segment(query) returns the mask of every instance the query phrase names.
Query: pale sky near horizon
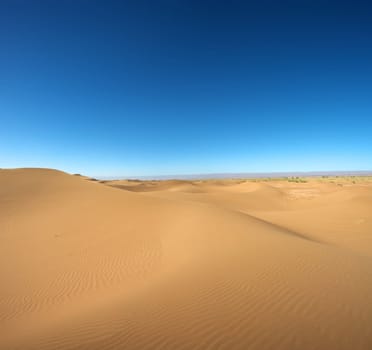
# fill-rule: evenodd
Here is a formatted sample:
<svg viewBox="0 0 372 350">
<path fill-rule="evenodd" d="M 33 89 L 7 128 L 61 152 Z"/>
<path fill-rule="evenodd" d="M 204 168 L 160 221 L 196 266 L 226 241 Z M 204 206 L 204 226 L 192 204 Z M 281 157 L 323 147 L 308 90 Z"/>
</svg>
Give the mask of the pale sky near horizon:
<svg viewBox="0 0 372 350">
<path fill-rule="evenodd" d="M 3 0 L 0 5 L 0 167 L 47 167 L 96 176 L 117 176 L 212 173 L 350 170 L 372 170 L 372 3 L 363 1 L 173 1 Z"/>
</svg>

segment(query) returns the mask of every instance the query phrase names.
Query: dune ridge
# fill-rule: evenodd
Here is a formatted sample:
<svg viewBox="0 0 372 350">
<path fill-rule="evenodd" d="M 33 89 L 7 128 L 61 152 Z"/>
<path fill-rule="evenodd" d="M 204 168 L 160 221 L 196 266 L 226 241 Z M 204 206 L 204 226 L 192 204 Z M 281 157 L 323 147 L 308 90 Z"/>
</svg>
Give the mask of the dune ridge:
<svg viewBox="0 0 372 350">
<path fill-rule="evenodd" d="M 369 181 L 333 183 L 311 178 L 305 183 L 291 183 L 284 181 L 251 181 L 239 180 L 95 181 L 50 169 L 0 170 L 0 349 L 301 349 L 371 349 L 372 342 L 372 185 Z"/>
</svg>

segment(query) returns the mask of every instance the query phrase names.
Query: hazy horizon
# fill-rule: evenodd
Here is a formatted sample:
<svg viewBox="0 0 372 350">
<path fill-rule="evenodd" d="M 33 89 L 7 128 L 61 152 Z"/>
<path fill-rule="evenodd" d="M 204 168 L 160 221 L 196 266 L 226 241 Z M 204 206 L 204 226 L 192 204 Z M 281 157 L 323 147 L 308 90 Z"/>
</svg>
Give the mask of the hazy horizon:
<svg viewBox="0 0 372 350">
<path fill-rule="evenodd" d="M 225 179 L 230 178 L 234 179 L 241 178 L 262 178 L 291 177 L 300 176 L 309 177 L 332 176 L 372 176 L 372 170 L 349 170 L 351 171 L 336 170 L 332 171 L 300 171 L 278 172 L 273 171 L 271 172 L 239 172 L 231 173 L 233 172 L 217 173 L 201 173 L 179 174 L 160 174 L 141 176 L 143 175 L 125 175 L 107 176 L 101 175 L 79 174 L 80 175 L 90 176 L 94 178 L 105 180 L 133 179 L 146 180 L 157 180 L 182 179 L 186 180 L 209 179 Z"/>
</svg>

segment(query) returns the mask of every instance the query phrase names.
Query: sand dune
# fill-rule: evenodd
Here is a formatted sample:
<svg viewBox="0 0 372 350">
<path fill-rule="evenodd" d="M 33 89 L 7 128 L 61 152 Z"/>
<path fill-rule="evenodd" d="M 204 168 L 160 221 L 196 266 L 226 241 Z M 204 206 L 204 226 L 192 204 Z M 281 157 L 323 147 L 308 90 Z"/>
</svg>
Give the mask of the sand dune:
<svg viewBox="0 0 372 350">
<path fill-rule="evenodd" d="M 207 180 L 201 181 L 113 181 L 101 182 L 48 169 L 0 170 L 0 349 L 67 349 L 343 349 L 372 349 L 372 183 L 362 180 L 356 183 L 340 180 L 340 184 L 314 179 L 302 184 L 283 181 Z"/>
</svg>

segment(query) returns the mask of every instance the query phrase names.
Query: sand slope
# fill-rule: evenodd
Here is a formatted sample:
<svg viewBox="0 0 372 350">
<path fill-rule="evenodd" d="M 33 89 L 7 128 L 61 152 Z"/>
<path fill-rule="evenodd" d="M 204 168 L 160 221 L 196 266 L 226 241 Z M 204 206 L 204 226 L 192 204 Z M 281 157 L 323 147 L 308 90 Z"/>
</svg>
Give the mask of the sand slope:
<svg viewBox="0 0 372 350">
<path fill-rule="evenodd" d="M 49 169 L 0 170 L 0 349 L 269 349 L 372 349 L 372 186 L 368 183 L 339 186 L 314 180 L 308 183 L 225 181 L 173 181 L 151 182 L 115 181 L 103 183 Z"/>
</svg>

